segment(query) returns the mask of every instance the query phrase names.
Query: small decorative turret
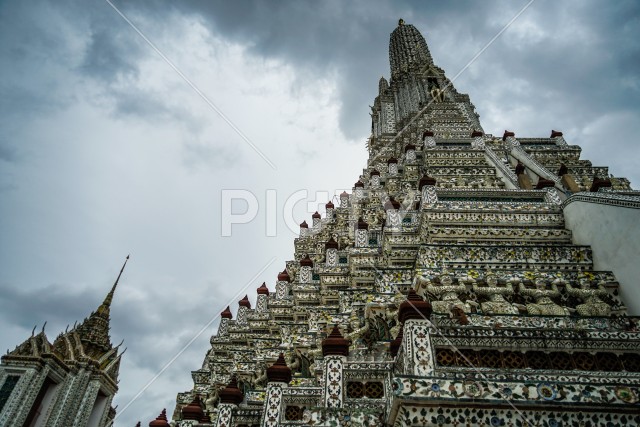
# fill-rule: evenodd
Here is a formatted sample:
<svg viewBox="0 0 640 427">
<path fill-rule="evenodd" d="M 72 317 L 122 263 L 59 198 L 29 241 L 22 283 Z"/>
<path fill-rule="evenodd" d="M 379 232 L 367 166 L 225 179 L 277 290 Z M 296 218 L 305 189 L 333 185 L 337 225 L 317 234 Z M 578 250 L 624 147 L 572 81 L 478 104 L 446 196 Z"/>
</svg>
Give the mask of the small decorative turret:
<svg viewBox="0 0 640 427">
<path fill-rule="evenodd" d="M 384 208 L 387 214 L 386 221 L 386 226 L 394 228 L 394 227 L 398 227 L 401 225 L 401 221 L 399 211 L 402 205 L 397 201 L 395 200 L 393 196 L 390 196 L 388 200 L 384 204 Z"/>
<path fill-rule="evenodd" d="M 354 185 L 354 194 L 356 198 L 356 200 L 361 200 L 364 196 L 364 184 L 362 181 L 358 180 Z"/>
<path fill-rule="evenodd" d="M 290 368 L 286 365 L 286 362 L 282 353 L 281 352 L 276 362 L 266 370 L 268 382 L 275 382 L 290 383 L 292 376 L 292 372 Z"/>
<path fill-rule="evenodd" d="M 233 317 L 232 313 L 229 306 L 226 307 L 226 308 L 220 315 L 222 319 L 232 319 Z"/>
<path fill-rule="evenodd" d="M 474 130 L 471 134 L 472 142 L 471 144 L 472 148 L 477 149 L 484 149 L 485 145 L 483 137 L 483 132 L 478 130 Z"/>
<path fill-rule="evenodd" d="M 283 281 L 290 282 L 291 280 L 286 268 L 283 271 L 278 274 L 278 281 Z"/>
<path fill-rule="evenodd" d="M 424 175 L 419 181 L 418 185 L 418 189 L 421 191 L 422 190 L 424 186 L 436 186 L 437 181 L 436 180 L 436 179 L 427 175 Z"/>
<path fill-rule="evenodd" d="M 233 376 L 229 384 L 223 389 L 219 393 L 220 403 L 227 404 L 233 404 L 237 405 L 244 400 L 244 395 L 242 391 L 238 387 L 237 381 L 235 376 Z"/>
<path fill-rule="evenodd" d="M 299 236 L 302 237 L 303 237 L 307 236 L 308 232 L 308 225 L 304 219 L 302 223 L 300 223 L 300 232 Z"/>
<path fill-rule="evenodd" d="M 154 420 L 149 423 L 149 427 L 171 427 L 169 423 L 168 422 L 166 414 L 166 409 L 163 409 L 159 416 Z"/>
<path fill-rule="evenodd" d="M 408 162 L 414 162 L 416 159 L 416 146 L 412 144 L 407 144 L 405 147 L 405 161 Z"/>
<path fill-rule="evenodd" d="M 337 241 L 331 236 L 330 240 L 325 243 L 326 257 L 326 264 L 333 267 L 337 265 L 338 259 L 337 253 L 339 246 Z"/>
<path fill-rule="evenodd" d="M 269 290 L 265 282 L 263 282 L 261 286 L 257 288 L 257 294 L 260 295 L 269 295 Z"/>
<path fill-rule="evenodd" d="M 349 205 L 349 200 L 350 194 L 345 191 L 343 191 L 340 195 L 340 207 L 343 208 L 347 208 Z"/>
<path fill-rule="evenodd" d="M 550 138 L 555 140 L 556 145 L 557 145 L 561 147 L 568 147 L 568 145 L 566 141 L 563 136 L 563 132 L 554 130 L 552 130 L 551 133 Z"/>
<path fill-rule="evenodd" d="M 410 289 L 406 300 L 399 305 L 398 316 L 400 323 L 405 323 L 405 321 L 412 319 L 418 319 L 420 320 L 429 319 L 432 313 L 432 307 L 430 303 L 418 295 L 414 289 Z"/>
<path fill-rule="evenodd" d="M 276 285 L 276 299 L 281 299 L 286 298 L 290 291 L 290 285 L 291 279 L 286 269 L 279 273 L 277 277 L 278 281 Z"/>
<path fill-rule="evenodd" d="M 317 210 L 313 215 L 312 213 L 312 226 L 315 228 L 319 226 L 321 222 L 321 216 L 318 212 Z"/>
<path fill-rule="evenodd" d="M 192 401 L 192 402 L 182 408 L 182 418 L 185 420 L 193 420 L 200 421 L 204 414 L 202 407 L 200 398 L 197 394 Z"/>
<path fill-rule="evenodd" d="M 388 170 L 389 175 L 394 176 L 398 174 L 398 160 L 394 157 L 392 157 L 387 160 Z"/>
<path fill-rule="evenodd" d="M 307 254 L 305 254 L 305 257 L 300 260 L 299 281 L 301 283 L 310 283 L 312 280 L 312 276 L 313 262 Z"/>
<path fill-rule="evenodd" d="M 300 260 L 300 266 L 303 267 L 313 267 L 313 262 L 308 255 L 307 253 L 305 256 L 305 257 Z"/>
<path fill-rule="evenodd" d="M 325 249 L 336 249 L 336 251 L 339 247 L 338 243 L 332 236 L 325 244 Z"/>
<path fill-rule="evenodd" d="M 367 222 L 360 216 L 356 225 L 355 236 L 355 247 L 366 247 L 368 244 L 368 237 L 369 233 L 368 230 L 369 226 Z"/>
<path fill-rule="evenodd" d="M 334 355 L 344 356 L 348 356 L 349 352 L 349 348 L 350 342 L 342 336 L 339 329 L 337 323 L 328 337 L 322 341 L 322 352 L 323 356 Z"/>
<path fill-rule="evenodd" d="M 248 295 L 245 295 L 238 303 L 239 306 L 241 307 L 245 307 L 249 309 L 251 308 L 251 304 L 248 298 Z"/>
<path fill-rule="evenodd" d="M 370 173 L 370 183 L 371 187 L 376 188 L 380 186 L 380 172 L 375 169 Z"/>
<path fill-rule="evenodd" d="M 335 207 L 332 201 L 328 201 L 325 205 L 326 218 L 328 221 L 332 221 L 334 217 Z"/>
<path fill-rule="evenodd" d="M 434 132 L 430 131 L 426 130 L 428 131 L 424 131 L 422 136 L 424 147 L 427 149 L 432 149 L 436 147 L 436 140 L 435 142 Z"/>
</svg>

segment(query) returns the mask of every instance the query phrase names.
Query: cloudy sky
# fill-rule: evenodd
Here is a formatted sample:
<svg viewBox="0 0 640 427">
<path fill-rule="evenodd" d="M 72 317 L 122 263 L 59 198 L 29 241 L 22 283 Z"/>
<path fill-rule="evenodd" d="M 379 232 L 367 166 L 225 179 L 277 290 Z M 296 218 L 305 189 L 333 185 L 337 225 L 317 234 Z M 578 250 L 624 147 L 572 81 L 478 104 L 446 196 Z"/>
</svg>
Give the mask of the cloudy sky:
<svg viewBox="0 0 640 427">
<path fill-rule="evenodd" d="M 97 307 L 112 284 L 127 253 L 132 253 L 112 307 L 112 339 L 129 347 L 121 367 L 118 426 L 133 426 L 138 419 L 146 424 L 166 406 L 172 412 L 176 393 L 191 388 L 190 371 L 199 368 L 218 320 L 209 323 L 229 302 L 235 313 L 237 300 L 246 293 L 255 301 L 255 290 L 264 280 L 273 289 L 277 273 L 292 256 L 295 226 L 335 193 L 353 185 L 366 161 L 365 140 L 370 129 L 369 112 L 381 75 L 389 76 L 388 37 L 401 17 L 425 34 L 435 61 L 452 78 L 527 4 L 523 1 L 393 2 L 203 2 L 117 1 L 113 3 L 150 43 L 104 0 L 0 1 L 0 347 L 12 349 L 46 320 L 50 339 Z M 506 128 L 521 136 L 548 136 L 551 129 L 562 130 L 569 143 L 583 146 L 583 157 L 639 185 L 640 85 L 640 4 L 634 1 L 536 1 L 455 80 L 455 87 L 471 96 L 486 132 L 501 135 Z M 248 210 L 254 220 L 234 226 L 225 237 L 230 211 L 238 215 Z M 131 404 L 132 399 L 182 349 L 186 350 Z M 204 326 L 206 331 L 184 348 Z M 224 197 L 247 198 L 226 203 Z"/>
</svg>

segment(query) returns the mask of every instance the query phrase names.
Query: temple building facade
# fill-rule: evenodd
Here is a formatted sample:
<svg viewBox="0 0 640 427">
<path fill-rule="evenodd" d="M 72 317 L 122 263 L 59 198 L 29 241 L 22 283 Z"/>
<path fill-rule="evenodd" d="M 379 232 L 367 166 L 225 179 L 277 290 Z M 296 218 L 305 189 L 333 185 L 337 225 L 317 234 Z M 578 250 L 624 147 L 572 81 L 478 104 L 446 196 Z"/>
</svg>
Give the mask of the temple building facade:
<svg viewBox="0 0 640 427">
<path fill-rule="evenodd" d="M 110 308 L 115 291 L 126 264 L 126 260 L 112 288 L 100 306 L 83 321 L 62 333 L 51 343 L 46 335 L 44 325 L 37 335 L 34 328 L 31 336 L 13 350 L 2 356 L 0 366 L 0 427 L 102 427 L 111 426 L 116 414 L 112 401 L 118 389 L 118 376 L 121 358 L 124 351 L 120 351 L 120 345 L 113 346 L 110 337 Z"/>
<path fill-rule="evenodd" d="M 625 300 L 637 304 L 639 266 L 635 226 L 625 235 L 584 231 L 613 218 L 640 218 L 640 192 L 632 191 L 628 179 L 610 176 L 608 169 L 580 158 L 581 149 L 556 129 L 547 137 L 523 137 L 509 130 L 498 136 L 485 133 L 469 96 L 458 92 L 443 70 L 435 65 L 425 39 L 415 27 L 401 21 L 391 35 L 389 46 L 391 79 L 380 78 L 378 94 L 371 109 L 372 125 L 366 166 L 351 190 L 326 204 L 326 212 L 302 223 L 293 256 L 272 286 L 258 286 L 255 308 L 246 297 L 239 301 L 236 315 L 227 307 L 200 368 L 192 371 L 193 389 L 178 394 L 172 418 L 164 411 L 150 426 L 282 427 L 287 426 L 625 426 L 640 425 L 640 330 L 637 306 L 632 310 Z M 615 246 L 637 260 L 617 267 L 625 282 L 606 266 L 616 264 L 605 252 L 596 259 L 594 247 Z"/>
</svg>

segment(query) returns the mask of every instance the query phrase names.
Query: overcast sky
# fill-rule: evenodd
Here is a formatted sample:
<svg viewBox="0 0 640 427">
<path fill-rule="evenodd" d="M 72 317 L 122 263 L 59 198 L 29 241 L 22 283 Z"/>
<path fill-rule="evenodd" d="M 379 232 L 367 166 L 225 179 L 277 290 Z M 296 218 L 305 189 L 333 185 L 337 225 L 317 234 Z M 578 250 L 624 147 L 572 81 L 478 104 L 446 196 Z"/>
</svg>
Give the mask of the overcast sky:
<svg viewBox="0 0 640 427">
<path fill-rule="evenodd" d="M 371 126 L 368 113 L 381 75 L 389 77 L 388 38 L 401 17 L 418 28 L 426 38 L 435 62 L 452 78 L 526 5 L 524 1 L 392 2 L 206 2 L 113 1 L 117 8 L 192 82 L 190 86 L 109 4 L 101 0 L 0 2 L 0 347 L 12 349 L 46 321 L 49 340 L 96 308 L 109 290 L 127 253 L 132 254 L 112 306 L 112 340 L 127 347 L 120 374 L 118 426 L 145 425 L 165 407 L 172 413 L 177 393 L 192 388 L 190 371 L 200 368 L 216 319 L 130 407 L 129 401 L 229 302 L 234 313 L 245 292 L 255 301 L 255 290 L 264 280 L 273 291 L 277 273 L 292 256 L 294 234 L 285 223 L 284 204 L 299 200 L 293 211 L 294 224 L 309 219 L 319 202 L 323 208 L 329 194 L 352 188 L 366 162 L 365 142 Z M 562 130 L 568 143 L 583 146 L 583 157 L 639 185 L 640 36 L 638 1 L 536 1 L 455 80 L 456 89 L 470 95 L 486 132 L 501 135 L 506 128 L 523 137 L 548 137 L 551 129 Z M 255 195 L 258 212 L 253 222 L 233 226 L 231 237 L 223 237 L 223 190 L 247 190 Z M 232 212 L 242 213 L 250 203 L 235 201 Z M 216 112 L 217 108 L 238 128 L 238 133 Z M 277 202 L 265 196 L 275 189 Z"/>
</svg>

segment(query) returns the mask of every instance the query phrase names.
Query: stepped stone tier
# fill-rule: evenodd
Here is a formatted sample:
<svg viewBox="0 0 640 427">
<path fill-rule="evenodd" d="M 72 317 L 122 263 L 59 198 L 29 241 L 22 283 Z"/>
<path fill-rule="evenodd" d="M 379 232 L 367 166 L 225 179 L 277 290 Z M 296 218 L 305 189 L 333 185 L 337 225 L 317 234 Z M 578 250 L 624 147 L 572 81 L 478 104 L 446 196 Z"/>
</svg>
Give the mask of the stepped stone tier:
<svg viewBox="0 0 640 427">
<path fill-rule="evenodd" d="M 259 286 L 255 308 L 242 299 L 235 320 L 226 309 L 200 369 L 193 371 L 194 389 L 178 394 L 173 420 L 179 426 L 256 427 L 301 426 L 628 426 L 640 424 L 640 331 L 637 317 L 630 316 L 619 290 L 638 286 L 637 282 L 620 284 L 614 272 L 595 269 L 591 246 L 573 243 L 563 210 L 575 200 L 639 212 L 640 199 L 627 180 L 610 176 L 608 170 L 580 158 L 580 147 L 568 143 L 561 132 L 553 130 L 548 138 L 524 138 L 509 130 L 497 137 L 485 133 L 469 96 L 459 93 L 440 67 L 435 66 L 424 38 L 416 28 L 401 21 L 390 37 L 391 80 L 381 78 L 372 110 L 372 133 L 368 142 L 369 158 L 351 193 L 343 193 L 324 217 L 317 213 L 301 224 L 293 257 L 269 292 Z M 188 417 L 198 397 L 205 416 L 198 422 Z"/>
<path fill-rule="evenodd" d="M 115 292 L 129 257 L 127 256 L 116 281 L 100 306 L 83 321 L 62 333 L 51 343 L 45 333 L 43 325 L 41 332 L 35 335 L 35 327 L 31 336 L 13 350 L 2 356 L 0 366 L 0 427 L 42 426 L 51 427 L 105 427 L 112 426 L 116 413 L 111 404 L 118 389 L 118 377 L 121 360 L 124 351 L 120 351 L 121 343 L 113 347 L 110 337 L 110 309 Z"/>
</svg>

